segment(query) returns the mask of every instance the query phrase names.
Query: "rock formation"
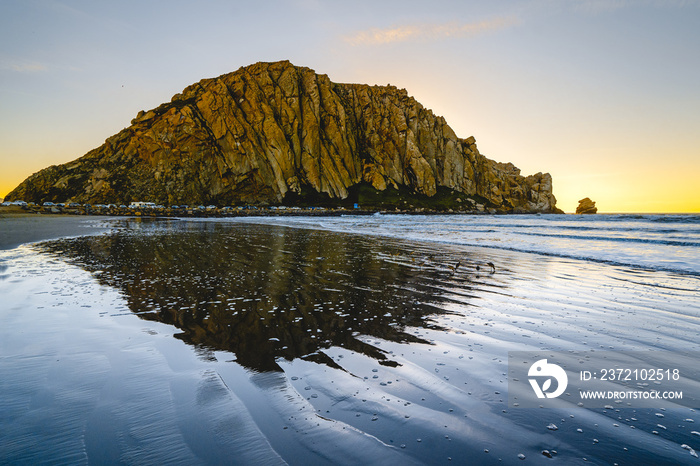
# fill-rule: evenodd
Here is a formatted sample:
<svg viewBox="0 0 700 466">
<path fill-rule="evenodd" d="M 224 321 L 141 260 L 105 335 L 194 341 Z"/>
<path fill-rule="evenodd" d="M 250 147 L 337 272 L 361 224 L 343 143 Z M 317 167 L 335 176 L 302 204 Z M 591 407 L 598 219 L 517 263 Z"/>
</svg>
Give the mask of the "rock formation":
<svg viewBox="0 0 700 466">
<path fill-rule="evenodd" d="M 595 206 L 595 202 L 590 199 L 591 198 L 586 197 L 586 198 L 579 200 L 579 204 L 576 209 L 576 214 L 597 214 L 597 207 Z"/>
<path fill-rule="evenodd" d="M 6 197 L 10 200 L 127 204 L 132 201 L 150 201 L 162 204 L 280 204 L 286 199 L 313 194 L 341 200 L 356 194 L 359 185 L 380 193 L 391 189 L 429 198 L 446 191 L 502 211 L 556 212 L 551 175 L 540 173 L 525 177 L 510 163 L 499 163 L 480 155 L 473 137 L 459 139 L 442 117 L 438 117 L 407 94 L 406 90 L 385 86 L 332 83 L 327 76 L 284 62 L 258 63 L 219 77 L 200 81 L 153 110 L 140 112 L 129 127 L 106 140 L 104 144 L 71 163 L 49 167 L 31 176 Z"/>
</svg>

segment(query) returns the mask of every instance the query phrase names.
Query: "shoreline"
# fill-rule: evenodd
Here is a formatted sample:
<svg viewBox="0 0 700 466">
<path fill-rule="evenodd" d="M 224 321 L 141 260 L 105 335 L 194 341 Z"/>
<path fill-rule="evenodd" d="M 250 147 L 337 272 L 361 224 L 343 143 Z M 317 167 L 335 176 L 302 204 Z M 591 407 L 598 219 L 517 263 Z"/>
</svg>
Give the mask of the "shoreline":
<svg viewBox="0 0 700 466">
<path fill-rule="evenodd" d="M 420 215 L 531 215 L 546 214 L 567 215 L 563 212 L 548 212 L 517 210 L 501 210 L 492 208 L 480 210 L 455 210 L 451 209 L 443 210 L 421 208 L 411 209 L 366 209 L 360 208 L 326 207 L 302 208 L 297 207 L 275 206 L 262 207 L 258 206 L 234 207 L 188 207 L 184 208 L 176 207 L 137 207 L 139 208 L 108 206 L 72 207 L 28 205 L 30 206 L 0 206 L 0 218 L 7 215 L 67 215 L 90 216 L 96 215 L 107 216 L 185 217 L 237 217 L 260 216 L 325 216 L 391 214 Z"/>
<path fill-rule="evenodd" d="M 195 219 L 228 218 L 275 217 L 325 217 L 387 215 L 416 215 L 437 216 L 454 215 L 475 216 L 498 215 L 519 215 L 514 213 L 496 212 L 451 211 L 403 210 L 392 211 L 352 209 L 275 209 L 266 208 L 236 209 L 202 209 L 100 208 L 95 209 L 27 206 L 0 206 L 0 250 L 12 249 L 21 245 L 46 240 L 106 232 L 109 228 L 88 225 L 96 221 L 134 218 L 165 219 L 190 218 Z M 536 215 L 536 213 L 523 213 L 522 215 Z M 25 221 L 18 219 L 30 219 Z"/>
<path fill-rule="evenodd" d="M 12 214 L 0 215 L 0 251 L 12 249 L 22 245 L 48 240 L 78 236 L 97 234 L 108 231 L 109 227 L 100 223 L 113 220 L 113 217 L 99 216 L 92 216 L 86 217 L 50 214 L 42 215 L 35 215 L 26 213 Z"/>
<path fill-rule="evenodd" d="M 388 215 L 409 215 L 440 216 L 453 215 L 476 216 L 499 215 L 537 215 L 537 213 L 488 212 L 470 211 L 401 210 L 372 210 L 333 208 L 299 209 L 286 208 L 212 209 L 94 208 L 73 208 L 29 206 L 0 206 L 0 250 L 12 249 L 21 245 L 47 240 L 105 232 L 109 227 L 91 226 L 89 224 L 96 221 L 134 218 L 165 219 L 190 218 L 195 219 L 228 218 L 281 217 L 326 217 Z"/>
<path fill-rule="evenodd" d="M 582 215 L 568 214 L 552 216 L 546 215 L 499 215 L 439 212 L 373 212 L 346 210 L 303 211 L 295 210 L 255 210 L 222 215 L 205 211 L 192 215 L 183 215 L 176 212 L 166 215 L 150 212 L 143 214 L 110 215 L 62 213 L 31 213 L 21 207 L 13 207 L 10 213 L 7 208 L 0 208 L 0 250 L 8 250 L 27 244 L 50 240 L 106 233 L 132 221 L 169 221 L 174 220 L 272 224 L 289 227 L 318 229 L 325 217 L 337 227 L 333 228 L 321 227 L 321 230 L 397 238 L 396 234 L 381 233 L 384 229 L 401 224 L 402 232 L 399 237 L 420 242 L 468 246 L 493 250 L 502 250 L 579 261 L 590 261 L 615 267 L 628 267 L 645 272 L 662 272 L 684 276 L 700 277 L 700 269 L 692 264 L 681 266 L 667 266 L 671 256 L 682 261 L 678 251 L 670 250 L 664 255 L 656 254 L 656 261 L 639 256 L 627 257 L 615 253 L 618 242 L 613 240 L 607 247 L 611 255 L 591 254 L 585 253 L 586 248 L 568 250 L 571 245 L 563 244 L 570 236 L 545 234 L 548 246 L 543 249 L 539 242 L 528 242 L 526 238 L 539 233 L 531 232 L 524 236 L 511 229 L 512 225 L 535 222 L 542 227 L 562 222 L 562 229 L 568 224 L 578 225 L 587 218 L 595 224 L 604 221 L 603 217 L 623 215 L 620 221 L 653 214 L 616 214 Z M 415 228 L 424 221 L 450 230 L 453 223 L 471 226 L 457 241 L 446 241 L 442 234 L 435 237 L 423 234 L 420 228 Z M 659 241 L 640 237 L 639 243 Z M 673 217 L 693 214 L 666 214 Z M 369 225 L 369 227 L 357 229 L 357 225 Z M 610 226 L 615 231 L 616 220 Z M 413 222 L 413 217 L 424 217 Z M 671 239 L 671 247 L 676 243 Z"/>
</svg>

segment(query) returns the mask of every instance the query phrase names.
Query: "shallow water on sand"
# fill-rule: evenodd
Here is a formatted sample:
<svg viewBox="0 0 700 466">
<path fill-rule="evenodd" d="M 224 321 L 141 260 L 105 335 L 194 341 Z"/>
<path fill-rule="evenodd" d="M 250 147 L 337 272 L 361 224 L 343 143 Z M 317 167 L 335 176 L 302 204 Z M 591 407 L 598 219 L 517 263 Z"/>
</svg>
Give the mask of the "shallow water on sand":
<svg viewBox="0 0 700 466">
<path fill-rule="evenodd" d="M 516 409 L 508 406 L 508 352 L 534 350 L 595 351 L 635 350 L 700 351 L 697 277 L 506 251 L 268 225 L 227 223 L 129 220 L 107 235 L 66 239 L 0 252 L 0 350 L 0 458 L 7 463 L 26 463 L 323 464 L 439 464 L 448 461 L 473 464 L 522 464 L 518 454 L 537 464 L 552 461 L 541 453 L 548 449 L 561 464 L 626 464 L 697 463 L 684 444 L 700 452 L 700 416 L 690 408 L 675 405 L 662 411 L 650 409 L 584 409 L 573 405 L 552 409 Z"/>
</svg>

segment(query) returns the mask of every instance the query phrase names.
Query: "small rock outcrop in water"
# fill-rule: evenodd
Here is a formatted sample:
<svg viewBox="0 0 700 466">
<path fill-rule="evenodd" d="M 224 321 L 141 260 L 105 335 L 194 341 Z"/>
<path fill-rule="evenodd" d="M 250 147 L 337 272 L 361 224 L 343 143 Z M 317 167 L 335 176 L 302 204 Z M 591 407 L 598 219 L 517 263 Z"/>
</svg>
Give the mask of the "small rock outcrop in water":
<svg viewBox="0 0 700 466">
<path fill-rule="evenodd" d="M 442 117 L 436 116 L 401 89 L 390 86 L 332 83 L 326 75 L 285 62 L 258 63 L 219 77 L 198 82 L 155 109 L 140 112 L 129 127 L 107 139 L 104 144 L 75 161 L 47 168 L 29 177 L 6 197 L 10 200 L 127 204 L 132 201 L 149 201 L 167 205 L 182 204 L 275 204 L 307 198 L 350 199 L 363 189 L 386 199 L 390 193 L 407 193 L 427 200 L 450 194 L 450 202 L 477 204 L 503 211 L 526 212 L 557 212 L 550 174 L 539 173 L 525 177 L 510 163 L 498 163 L 479 154 L 474 137 L 458 138 Z"/>
<path fill-rule="evenodd" d="M 595 202 L 590 199 L 591 198 L 586 197 L 586 198 L 579 200 L 579 204 L 576 209 L 576 214 L 593 214 L 597 213 L 597 207 L 595 206 Z"/>
</svg>

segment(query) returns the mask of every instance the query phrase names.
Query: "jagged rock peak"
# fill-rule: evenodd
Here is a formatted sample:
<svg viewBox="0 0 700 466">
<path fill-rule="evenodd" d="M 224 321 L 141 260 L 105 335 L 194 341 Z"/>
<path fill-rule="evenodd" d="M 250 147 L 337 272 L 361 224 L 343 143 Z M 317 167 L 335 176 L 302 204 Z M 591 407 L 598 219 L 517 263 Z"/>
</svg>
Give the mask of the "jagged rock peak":
<svg viewBox="0 0 700 466">
<path fill-rule="evenodd" d="M 321 194 L 333 199 L 345 199 L 356 186 L 371 186 L 374 190 L 401 189 L 429 198 L 442 189 L 451 190 L 495 208 L 508 211 L 556 212 L 551 175 L 539 173 L 524 178 L 513 164 L 496 162 L 479 154 L 474 137 L 458 138 L 442 117 L 425 108 L 404 90 L 391 86 L 334 83 L 325 75 L 284 62 L 258 63 L 218 77 L 200 80 L 155 109 L 139 112 L 129 127 L 106 140 L 104 144 L 75 161 L 36 172 L 7 196 L 30 201 L 68 201 L 98 203 L 127 203 L 138 199 L 167 204 L 233 204 L 248 203 L 277 204 L 292 195 Z"/>
<path fill-rule="evenodd" d="M 579 204 L 576 209 L 576 214 L 597 214 L 597 208 L 594 201 L 587 197 L 586 198 L 579 200 Z"/>
</svg>

